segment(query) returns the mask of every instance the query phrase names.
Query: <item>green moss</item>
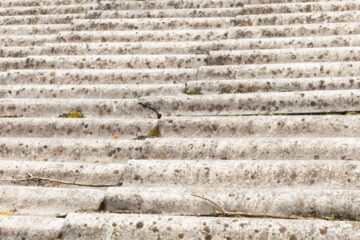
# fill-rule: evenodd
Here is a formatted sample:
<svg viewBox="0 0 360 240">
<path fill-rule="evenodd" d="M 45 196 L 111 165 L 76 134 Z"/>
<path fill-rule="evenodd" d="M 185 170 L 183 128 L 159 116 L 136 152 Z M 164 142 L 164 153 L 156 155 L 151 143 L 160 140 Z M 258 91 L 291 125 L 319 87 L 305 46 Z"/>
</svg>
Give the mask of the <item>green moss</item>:
<svg viewBox="0 0 360 240">
<path fill-rule="evenodd" d="M 200 89 L 196 89 L 192 91 L 190 91 L 186 89 L 184 92 L 185 94 L 190 95 L 202 95 L 201 90 Z"/>
<path fill-rule="evenodd" d="M 150 130 L 147 134 L 140 136 L 135 139 L 139 140 L 143 140 L 149 138 L 155 138 L 160 137 L 160 132 L 158 127 L 156 125 L 156 127 Z"/>
<path fill-rule="evenodd" d="M 84 114 L 81 112 L 71 112 L 67 113 L 64 113 L 58 116 L 61 118 L 85 118 Z"/>
<path fill-rule="evenodd" d="M 23 117 L 23 115 L 16 115 L 6 114 L 8 115 L 4 115 L 0 116 L 0 118 L 16 118 Z"/>
<path fill-rule="evenodd" d="M 338 219 L 339 218 L 335 215 L 337 214 L 332 214 L 328 216 L 323 217 L 325 218 L 324 219 L 331 221 L 334 221 Z"/>
</svg>

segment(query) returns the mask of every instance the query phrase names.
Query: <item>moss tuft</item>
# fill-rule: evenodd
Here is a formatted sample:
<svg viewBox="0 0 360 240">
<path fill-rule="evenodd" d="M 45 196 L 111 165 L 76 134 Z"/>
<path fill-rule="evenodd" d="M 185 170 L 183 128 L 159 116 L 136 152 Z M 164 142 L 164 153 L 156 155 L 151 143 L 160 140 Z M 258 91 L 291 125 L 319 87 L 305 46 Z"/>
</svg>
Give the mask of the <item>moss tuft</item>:
<svg viewBox="0 0 360 240">
<path fill-rule="evenodd" d="M 67 113 L 64 113 L 58 116 L 61 118 L 85 118 L 84 114 L 81 112 L 71 112 Z"/>
</svg>

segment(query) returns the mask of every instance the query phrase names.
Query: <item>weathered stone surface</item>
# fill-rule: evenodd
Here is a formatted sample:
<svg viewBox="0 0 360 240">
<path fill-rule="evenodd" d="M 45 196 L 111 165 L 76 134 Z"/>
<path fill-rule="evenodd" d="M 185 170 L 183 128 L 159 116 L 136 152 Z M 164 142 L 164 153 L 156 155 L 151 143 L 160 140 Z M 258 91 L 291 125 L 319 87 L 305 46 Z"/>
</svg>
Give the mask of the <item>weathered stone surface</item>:
<svg viewBox="0 0 360 240">
<path fill-rule="evenodd" d="M 244 218 L 222 218 L 182 216 L 166 216 L 115 214 L 70 214 L 66 220 L 63 235 L 64 239 L 105 239 L 109 238 L 120 239 L 127 239 L 131 238 L 142 239 L 187 239 L 191 238 L 208 239 L 221 239 L 228 238 L 233 239 L 248 240 L 253 238 L 274 240 L 277 239 L 305 239 L 311 237 L 315 239 L 331 239 L 335 240 L 340 239 L 356 239 L 359 235 L 358 231 L 359 227 L 358 223 L 354 222 L 307 220 L 295 220 Z"/>
</svg>

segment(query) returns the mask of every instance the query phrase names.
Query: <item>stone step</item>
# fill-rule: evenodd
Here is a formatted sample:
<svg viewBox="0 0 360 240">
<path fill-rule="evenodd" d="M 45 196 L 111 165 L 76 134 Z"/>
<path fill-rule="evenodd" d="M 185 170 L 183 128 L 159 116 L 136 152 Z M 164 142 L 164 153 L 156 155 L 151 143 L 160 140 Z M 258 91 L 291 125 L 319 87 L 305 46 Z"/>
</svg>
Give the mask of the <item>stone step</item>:
<svg viewBox="0 0 360 240">
<path fill-rule="evenodd" d="M 327 23 L 305 24 L 283 25 L 255 26 L 233 27 L 229 28 L 228 34 L 228 38 L 232 39 L 247 38 L 260 38 L 283 37 L 297 37 L 308 36 L 306 37 L 317 36 L 339 35 L 360 34 L 360 23 L 356 22 L 350 22 L 346 23 Z"/>
<path fill-rule="evenodd" d="M 72 213 L 67 216 L 62 233 L 62 237 L 66 240 L 81 239 L 106 239 L 115 236 L 118 240 L 135 239 L 144 239 L 155 240 L 159 237 L 162 239 L 237 239 L 249 239 L 253 236 L 258 238 L 279 239 L 305 239 L 310 236 L 316 239 L 327 239 L 331 240 L 348 239 L 355 239 L 359 238 L 359 224 L 356 222 L 313 220 L 309 219 L 301 220 L 274 219 L 268 218 L 248 218 L 242 217 L 238 218 L 218 217 L 177 216 L 140 214 L 82 214 Z"/>
<path fill-rule="evenodd" d="M 300 37 L 278 38 L 242 39 L 232 39 L 216 41 L 189 41 L 179 42 L 177 41 L 163 42 L 152 41 L 148 42 L 116 42 L 94 43 L 45 43 L 45 36 L 38 35 L 39 41 L 30 40 L 31 35 L 28 36 L 26 42 L 22 36 L 19 40 L 13 39 L 10 45 L 19 44 L 16 46 L 4 47 L 0 47 L 0 57 L 23 57 L 31 55 L 113 55 L 114 53 L 121 54 L 162 54 L 165 52 L 168 54 L 207 54 L 211 51 L 220 50 L 237 50 L 276 49 L 303 48 L 316 48 L 339 47 L 356 47 L 360 46 L 360 35 L 329 36 L 315 37 Z M 32 45 L 28 41 L 33 41 L 35 45 L 44 44 L 44 46 L 26 46 L 20 47 L 18 45 Z M 50 41 L 54 42 L 54 36 L 49 35 Z M 3 44 L 9 44 L 8 41 Z M 10 39 L 3 39 L 4 41 Z"/>
<path fill-rule="evenodd" d="M 13 50 L 8 50 L 11 52 L 10 55 L 5 54 L 3 57 L 8 56 L 13 56 L 13 51 L 16 56 L 17 53 L 18 55 L 20 50 L 16 51 L 16 47 L 23 47 L 27 46 L 28 47 L 30 46 L 41 45 L 48 41 L 52 42 L 56 41 L 57 35 L 55 34 L 51 34 L 49 35 L 6 35 L 0 36 L 1 51 L 7 51 L 2 49 L 4 48 L 2 47 L 13 47 Z M 21 54 L 18 56 L 22 56 Z"/>
<path fill-rule="evenodd" d="M 214 95 L 182 96 L 145 97 L 140 100 L 141 103 L 154 109 L 164 116 L 204 116 L 233 115 L 273 114 L 296 114 L 345 112 L 343 110 L 354 112 L 360 111 L 359 103 L 360 103 L 360 90 L 332 90 L 330 91 L 315 91 L 293 92 L 254 93 Z"/>
<path fill-rule="evenodd" d="M 235 26 L 235 18 L 229 17 L 214 17 L 210 18 L 154 18 L 132 19 L 74 19 L 72 23 L 72 30 L 79 31 L 89 30 L 102 31 L 121 31 L 142 30 L 170 30 L 174 29 L 178 30 L 185 29 L 209 29 L 220 28 L 225 29 L 232 26 Z"/>
<path fill-rule="evenodd" d="M 295 215 L 300 217 L 323 218 L 334 216 L 339 219 L 359 221 L 360 217 L 360 210 L 357 206 L 360 202 L 360 192 L 357 190 L 344 190 L 308 188 L 228 188 L 221 187 L 219 188 L 213 187 L 209 188 L 203 187 L 176 187 L 172 186 L 164 187 L 124 187 L 108 188 L 105 197 L 105 209 L 108 211 L 118 211 L 147 214 L 145 213 L 160 214 L 189 215 L 209 215 L 214 214 L 220 209 L 203 199 L 193 196 L 193 194 L 209 199 L 215 202 L 228 211 L 235 212 L 248 212 L 266 216 L 271 215 L 284 218 Z"/>
<path fill-rule="evenodd" d="M 250 79 L 261 79 L 268 78 L 266 79 L 281 78 L 302 78 L 325 77 L 353 77 L 359 75 L 360 62 L 317 62 L 295 63 L 264 64 L 235 65 L 219 66 L 203 66 L 199 68 L 199 74 L 197 79 L 208 80 L 218 80 Z"/>
<path fill-rule="evenodd" d="M 50 217 L 40 216 L 9 216 L 5 217 L 0 217 L 0 223 L 1 235 L 3 239 L 36 239 L 40 240 L 51 239 L 56 239 L 60 237 L 62 228 L 64 224 L 65 220 L 61 218 Z"/>
<path fill-rule="evenodd" d="M 284 63 L 317 62 L 335 62 L 356 61 L 360 61 L 360 47 L 350 46 L 352 47 L 348 47 L 302 48 L 278 49 L 245 50 L 211 51 L 208 59 L 209 65 L 240 65 L 249 64 Z"/>
<path fill-rule="evenodd" d="M 73 19 L 81 18 L 85 18 L 85 14 L 58 14 L 54 15 L 34 15 L 12 16 L 0 16 L 0 25 L 23 25 L 42 24 L 70 24 Z"/>
<path fill-rule="evenodd" d="M 258 92 L 288 92 L 299 91 L 330 90 L 335 90 L 358 89 L 360 86 L 360 78 L 354 77 L 325 77 L 321 78 L 284 78 L 262 79 L 252 79 L 230 80 L 213 80 L 191 81 L 187 82 L 185 92 L 189 94 L 234 94 Z"/>
<path fill-rule="evenodd" d="M 77 188 L 88 187 L 117 186 L 122 185 L 122 178 L 126 165 L 124 164 L 106 164 L 86 163 L 64 162 L 27 161 L 1 160 L 0 175 L 0 184 L 32 186 L 61 187 L 73 187 Z M 39 180 L 40 178 L 44 180 Z"/>
<path fill-rule="evenodd" d="M 168 84 L 185 83 L 191 80 L 196 80 L 198 71 L 198 69 L 192 68 L 184 69 L 179 68 L 175 69 L 66 69 L 68 70 L 52 69 L 39 70 L 27 69 L 11 70 L 7 72 L 0 72 L 0 84 L 7 84 L 11 85 L 16 84 L 57 84 L 61 85 L 66 84 L 146 84 L 161 83 Z"/>
<path fill-rule="evenodd" d="M 174 0 L 164 0 L 142 1 L 134 1 L 130 0 L 124 1 L 106 1 L 102 0 L 100 6 L 102 10 L 138 10 L 161 9 L 178 9 L 191 8 L 189 9 L 198 8 L 237 8 L 243 6 L 243 1 L 235 0 Z"/>
<path fill-rule="evenodd" d="M 31 137 L 36 138 L 45 137 L 74 138 L 101 138 L 109 140 L 113 139 L 115 141 L 127 139 L 133 139 L 139 137 L 144 136 L 157 127 L 157 120 L 153 119 L 124 119 L 116 118 L 110 119 L 86 118 L 78 119 L 56 118 L 2 118 L 0 121 L 1 130 L 0 137 Z"/>
<path fill-rule="evenodd" d="M 96 10 L 87 12 L 86 18 L 91 19 L 110 19 L 133 18 L 198 18 L 203 17 L 207 18 L 212 17 L 234 17 L 241 14 L 243 9 L 241 6 L 236 8 L 204 8 L 182 9 L 166 9 L 144 10 L 120 10 L 116 11 L 110 10 Z"/>
<path fill-rule="evenodd" d="M 70 160 L 75 161 L 102 163 L 120 163 L 125 162 L 130 159 L 158 159 L 219 160 L 251 160 L 251 159 L 262 160 L 356 160 L 360 158 L 359 150 L 360 145 L 359 138 L 307 137 L 254 137 L 232 138 L 149 138 L 142 140 L 125 140 L 115 141 L 111 139 L 92 139 L 86 138 L 80 139 L 54 138 L 6 138 L 0 138 L 0 159 L 4 159 L 38 161 L 48 161 L 65 162 Z"/>
<path fill-rule="evenodd" d="M 3 71 L 9 69 L 21 69 L 25 68 L 26 63 L 26 59 L 24 58 L 14 58 L 10 57 L 12 58 L 0 58 L 0 71 Z"/>
<path fill-rule="evenodd" d="M 360 35 L 343 35 L 339 36 L 335 35 L 330 35 L 326 36 L 321 36 L 299 37 L 279 37 L 259 38 L 237 39 L 219 40 L 220 44 L 219 49 L 224 50 L 244 50 L 267 49 L 274 49 L 297 48 L 314 48 L 337 47 L 349 47 L 353 46 L 355 47 L 360 46 Z"/>
<path fill-rule="evenodd" d="M 64 31 L 72 29 L 70 24 L 36 24 L 34 25 L 8 25 L 4 26 L 4 25 L 0 26 L 0 34 L 5 35 L 37 35 L 54 34 L 59 32 L 60 31 Z"/>
<path fill-rule="evenodd" d="M 158 42 L 119 42 L 97 43 L 48 43 L 43 46 L 32 49 L 29 48 L 16 50 L 16 47 L 6 48 L 0 48 L 0 53 L 4 56 L 11 56 L 15 55 L 21 51 L 20 55 L 23 54 L 28 54 L 32 52 L 47 55 L 108 55 L 119 54 L 123 55 L 132 54 L 175 54 L 207 54 L 212 50 L 218 50 L 220 45 L 218 41 L 205 41 L 165 42 Z"/>
<path fill-rule="evenodd" d="M 18 99 L 7 99 L 2 98 L 0 101 L 0 116 L 8 116 L 39 117 L 57 117 L 64 113 L 77 112 L 81 112 L 86 117 L 120 117 L 133 118 L 134 116 L 138 116 L 152 118 L 156 116 L 155 112 L 140 105 L 137 99 L 34 99 L 30 98 Z"/>
<path fill-rule="evenodd" d="M 55 6 L 68 5 L 72 5 L 77 4 L 75 5 L 84 4 L 93 4 L 97 3 L 97 0 L 40 0 L 36 1 L 28 0 L 4 0 L 0 3 L 0 7 L 33 7 L 38 6 L 36 7 L 49 6 L 57 5 Z"/>
<path fill-rule="evenodd" d="M 247 0 L 248 2 L 245 0 L 244 4 L 248 5 L 255 4 L 271 4 L 288 3 L 297 3 L 314 2 L 327 2 L 344 1 L 348 1 L 346 0 Z"/>
<path fill-rule="evenodd" d="M 345 0 L 343 1 L 335 1 L 305 2 L 301 3 L 301 2 L 273 4 L 256 4 L 244 5 L 244 14 L 267 14 L 288 13 L 293 13 L 300 12 L 304 13 L 309 12 L 314 12 L 337 11 L 343 11 L 360 10 L 360 2 L 353 0 Z"/>
<path fill-rule="evenodd" d="M 157 160 L 134 160 L 129 161 L 125 172 L 123 185 L 134 187 L 160 187 L 169 186 L 211 188 L 229 188 L 286 187 L 306 187 L 328 189 L 359 189 L 360 185 L 360 161 L 331 161 L 311 160 L 298 161 L 244 160 L 175 160 L 171 161 Z"/>
<path fill-rule="evenodd" d="M 136 84 L 97 84 L 95 85 L 4 85 L 0 85 L 0 96 L 3 98 L 58 98 L 65 99 L 69 98 L 104 99 L 132 99 L 144 96 L 149 96 L 184 95 L 185 88 L 184 85 L 176 84 L 144 84 L 140 85 Z"/>
<path fill-rule="evenodd" d="M 82 69 L 121 69 L 119 68 L 128 69 L 140 69 L 147 68 L 145 69 L 174 68 L 194 68 L 208 64 L 207 63 L 207 55 L 193 54 L 180 54 L 178 55 L 96 55 L 56 56 L 30 56 L 25 59 L 26 63 L 24 67 L 20 66 L 20 68 L 33 69 L 75 69 L 73 68 Z M 13 59 L 9 58 L 12 62 Z"/>
<path fill-rule="evenodd" d="M 168 138 L 230 138 L 253 137 L 335 137 L 360 137 L 360 129 L 358 129 L 360 122 L 360 116 L 355 114 L 353 115 L 333 115 L 311 115 L 289 116 L 250 116 L 202 117 L 165 117 L 159 120 L 158 127 L 161 137 Z"/>
<path fill-rule="evenodd" d="M 184 29 L 176 30 L 145 30 L 111 31 L 67 31 L 59 32 L 56 42 L 75 42 L 86 43 L 91 42 L 95 43 L 106 42 L 133 42 L 156 41 L 160 42 L 177 41 L 214 41 L 228 38 L 228 29 Z"/>
<path fill-rule="evenodd" d="M 323 23 L 349 22 L 358 22 L 360 18 L 360 13 L 357 11 L 341 11 L 337 12 L 331 11 L 326 12 L 320 12 L 298 13 L 272 14 L 246 15 L 241 15 L 236 17 L 236 25 L 247 26 L 272 25 L 281 25 L 300 24 Z"/>
<path fill-rule="evenodd" d="M 12 186 L 5 186 L 0 186 L 1 198 L 0 207 L 3 211 L 8 212 L 12 215 L 16 214 L 19 215 L 44 215 L 48 216 L 65 215 L 68 213 L 78 211 L 95 211 L 99 209 L 103 200 L 105 194 L 102 190 L 78 188 L 54 188 L 48 187 Z"/>
<path fill-rule="evenodd" d="M 9 16 L 30 15 L 35 15 L 58 14 L 70 14 L 83 13 L 97 9 L 97 5 L 95 4 L 80 4 L 78 5 L 72 4 L 68 5 L 60 5 L 40 6 L 20 7 L 18 6 L 2 8 L 0 6 L 0 16 Z"/>
</svg>

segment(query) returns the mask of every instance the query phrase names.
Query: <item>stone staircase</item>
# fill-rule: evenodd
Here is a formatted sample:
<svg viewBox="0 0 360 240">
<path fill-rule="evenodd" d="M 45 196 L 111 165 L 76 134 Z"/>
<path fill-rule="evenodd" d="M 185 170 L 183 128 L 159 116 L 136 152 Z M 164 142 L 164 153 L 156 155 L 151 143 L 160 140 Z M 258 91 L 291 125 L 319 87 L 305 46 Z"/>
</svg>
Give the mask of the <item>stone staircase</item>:
<svg viewBox="0 0 360 240">
<path fill-rule="evenodd" d="M 345 239 L 360 239 L 360 30 L 360 2 L 352 0 L 217 0 L 1 0 L 0 9 L 0 239 L 273 239 Z"/>
</svg>

